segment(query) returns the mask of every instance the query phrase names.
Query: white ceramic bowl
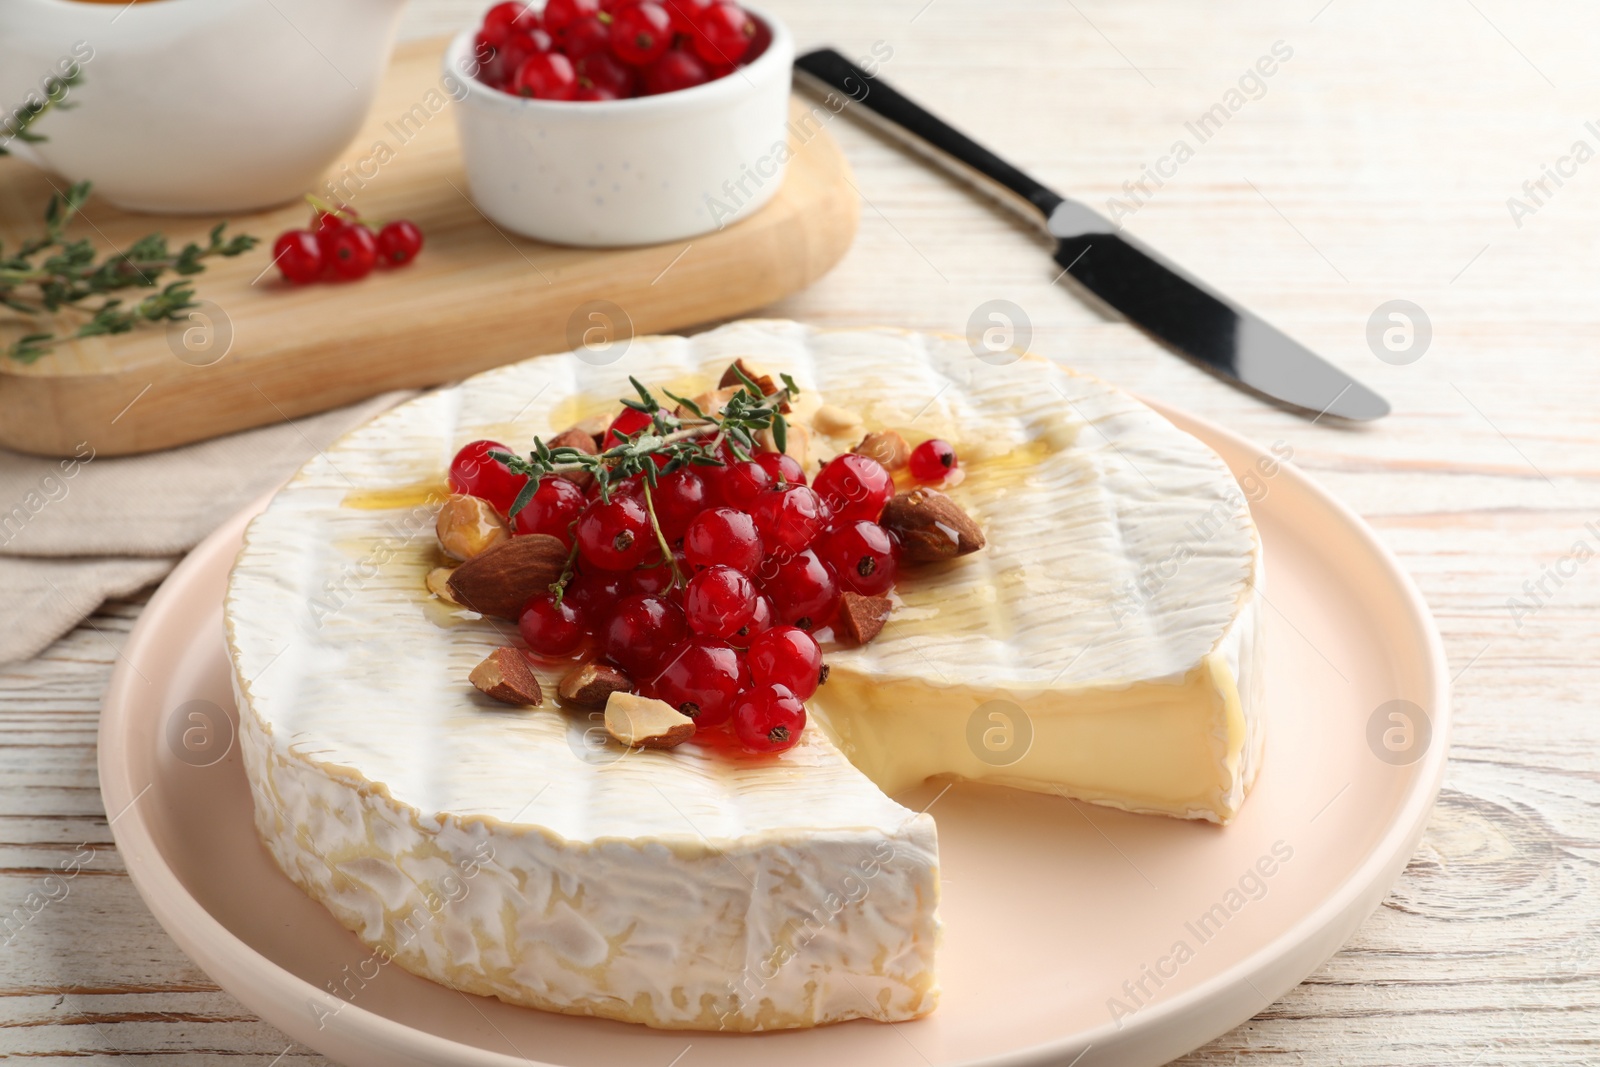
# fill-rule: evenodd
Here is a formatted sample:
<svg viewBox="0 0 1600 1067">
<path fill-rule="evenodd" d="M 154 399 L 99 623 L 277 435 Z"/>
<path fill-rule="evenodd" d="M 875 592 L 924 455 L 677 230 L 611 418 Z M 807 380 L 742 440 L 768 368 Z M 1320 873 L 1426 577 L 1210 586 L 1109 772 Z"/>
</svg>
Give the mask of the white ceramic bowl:
<svg viewBox="0 0 1600 1067">
<path fill-rule="evenodd" d="M 786 129 L 794 44 L 786 27 L 764 11 L 744 5 L 771 30 L 771 44 L 753 61 L 723 78 L 682 91 L 614 101 L 570 102 L 517 98 L 471 78 L 474 28 L 455 37 L 445 56 L 446 71 L 464 81 L 468 88 L 456 114 L 467 176 L 476 205 L 499 226 L 522 235 L 554 243 L 584 246 L 618 246 L 657 243 L 713 232 L 757 210 L 778 190 L 788 156 Z"/>
</svg>

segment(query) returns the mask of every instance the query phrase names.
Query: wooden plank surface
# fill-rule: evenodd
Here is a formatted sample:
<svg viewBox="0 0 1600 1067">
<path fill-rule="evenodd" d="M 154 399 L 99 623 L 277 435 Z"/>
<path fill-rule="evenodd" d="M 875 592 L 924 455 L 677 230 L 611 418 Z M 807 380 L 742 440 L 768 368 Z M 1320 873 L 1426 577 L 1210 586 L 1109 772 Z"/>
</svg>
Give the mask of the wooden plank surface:
<svg viewBox="0 0 1600 1067">
<path fill-rule="evenodd" d="M 613 336 L 667 332 L 754 309 L 804 286 L 830 268 L 850 245 L 859 216 L 848 168 L 832 136 L 804 124 L 783 184 L 772 200 L 748 219 L 707 235 L 659 245 L 603 250 L 556 247 L 510 235 L 488 220 L 468 199 L 452 104 L 441 88 L 441 38 L 402 44 L 364 130 L 329 176 L 343 200 L 371 219 L 412 218 L 426 235 L 424 252 L 404 269 L 378 271 L 356 283 L 291 286 L 270 266 L 276 235 L 306 225 L 310 209 L 303 203 L 235 218 L 232 231 L 257 235 L 263 244 L 236 259 L 214 260 L 196 283 L 201 320 L 68 343 L 31 365 L 0 359 L 0 447 L 69 456 L 79 442 L 93 439 L 101 456 L 150 451 L 340 406 L 393 389 L 431 386 L 514 360 L 575 348 L 600 300 Z M 92 198 L 68 235 L 91 238 L 99 248 L 122 247 L 157 229 L 175 244 L 203 239 L 215 218 L 173 219 L 126 213 Z M 11 159 L 0 161 L 0 237 L 13 244 L 39 232 L 41 212 L 58 180 Z"/>
<path fill-rule="evenodd" d="M 1100 206 L 1152 165 L 1280 39 L 1294 55 L 1124 223 L 1390 395 L 1397 414 L 1362 432 L 1309 424 L 1240 396 L 1074 301 L 1029 233 L 841 118 L 830 126 L 848 152 L 863 205 L 861 235 L 840 266 L 811 288 L 767 310 L 819 322 L 959 330 L 983 300 L 1011 299 L 1031 317 L 1034 348 L 1265 441 L 1289 441 L 1298 462 L 1368 519 L 1416 577 L 1437 616 L 1456 675 L 1452 766 L 1424 844 L 1384 906 L 1328 965 L 1257 1018 L 1180 1061 L 1186 1067 L 1600 1064 L 1600 612 L 1600 567 L 1573 550 L 1579 540 L 1600 551 L 1599 427 L 1600 162 L 1577 165 L 1517 225 L 1506 202 L 1584 139 L 1598 149 L 1592 53 L 1600 12 L 1579 5 L 1519 6 L 1507 0 L 1227 0 L 1056 0 L 769 0 L 805 45 L 829 41 L 862 55 L 879 39 L 894 49 L 882 73 L 1049 181 Z M 94 708 L 139 601 L 114 604 L 35 663 L 0 672 L 1 903 L 14 908 L 87 843 L 97 861 L 2 950 L 0 1050 L 44 1061 L 112 1063 L 135 1057 L 183 1067 L 328 1063 L 251 1017 L 174 949 L 121 874 L 94 783 Z M 1373 310 L 1394 298 L 1416 302 L 1431 320 L 1432 345 L 1406 366 L 1380 362 L 1366 341 Z M 476 4 L 413 0 L 407 30 L 425 35 L 454 29 Z"/>
</svg>

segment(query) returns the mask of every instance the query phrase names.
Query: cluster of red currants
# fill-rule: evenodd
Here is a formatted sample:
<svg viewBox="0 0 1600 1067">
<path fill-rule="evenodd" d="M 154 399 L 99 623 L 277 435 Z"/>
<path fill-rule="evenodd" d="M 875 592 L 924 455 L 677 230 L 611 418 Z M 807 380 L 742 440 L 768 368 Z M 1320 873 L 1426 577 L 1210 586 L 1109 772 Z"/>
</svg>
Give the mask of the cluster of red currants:
<svg viewBox="0 0 1600 1067">
<path fill-rule="evenodd" d="M 478 80 L 510 94 L 549 100 L 603 101 L 682 90 L 725 76 L 760 52 L 761 24 L 731 0 L 549 0 L 542 12 L 518 0 L 494 4 L 487 12 L 474 42 L 481 65 Z"/>
<path fill-rule="evenodd" d="M 698 728 L 730 727 L 741 744 L 755 752 L 779 752 L 794 744 L 805 724 L 804 705 L 825 678 L 820 648 L 812 634 L 833 622 L 845 592 L 882 597 L 893 587 L 898 565 L 897 542 L 877 520 L 895 491 L 893 477 L 875 458 L 843 454 L 824 465 L 811 485 L 796 460 L 780 453 L 762 453 L 747 461 L 725 453 L 722 466 L 694 466 L 663 474 L 648 495 L 638 478 L 611 487 L 609 500 L 560 477 L 546 478 L 513 522 L 516 534 L 547 534 L 576 549 L 576 572 L 560 596 L 550 592 L 529 599 L 520 619 L 520 632 L 533 653 L 551 659 L 596 651 L 625 670 L 642 693 L 662 699 L 695 719 Z M 489 455 L 511 450 L 490 440 L 464 446 L 450 466 L 450 491 L 481 497 L 505 513 L 526 482 Z M 912 473 L 927 480 L 942 478 L 957 464 L 954 451 L 943 441 L 927 441 L 912 454 Z M 645 428 L 649 417 L 629 409 L 614 421 L 600 445 L 607 449 Z M 674 559 L 667 563 L 650 517 L 651 509 Z"/>
<path fill-rule="evenodd" d="M 422 249 L 423 239 L 420 229 L 409 220 L 392 220 L 381 226 L 376 233 L 359 219 L 353 208 L 341 207 L 334 210 L 315 209 L 309 229 L 285 231 L 274 243 L 274 261 L 285 279 L 294 284 L 305 284 L 319 280 L 355 280 L 366 276 L 377 266 L 398 267 L 410 263 Z"/>
</svg>

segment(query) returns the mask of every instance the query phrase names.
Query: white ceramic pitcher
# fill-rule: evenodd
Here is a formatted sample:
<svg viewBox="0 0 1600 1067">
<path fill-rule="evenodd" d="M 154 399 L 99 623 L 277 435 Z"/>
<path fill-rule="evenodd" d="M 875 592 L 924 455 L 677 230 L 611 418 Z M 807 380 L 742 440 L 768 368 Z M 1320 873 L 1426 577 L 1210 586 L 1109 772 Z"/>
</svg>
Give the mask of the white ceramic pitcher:
<svg viewBox="0 0 1600 1067">
<path fill-rule="evenodd" d="M 0 4 L 0 123 L 74 59 L 81 69 L 81 84 L 68 91 L 69 109 L 52 108 L 29 128 L 47 140 L 37 144 L 3 141 L 7 150 L 73 181 L 91 179 L 97 192 L 125 209 L 169 213 L 232 213 L 273 206 L 306 193 L 355 135 L 373 102 L 392 49 L 395 24 L 404 0 L 156 0 L 128 5 L 77 0 L 3 0 Z"/>
</svg>

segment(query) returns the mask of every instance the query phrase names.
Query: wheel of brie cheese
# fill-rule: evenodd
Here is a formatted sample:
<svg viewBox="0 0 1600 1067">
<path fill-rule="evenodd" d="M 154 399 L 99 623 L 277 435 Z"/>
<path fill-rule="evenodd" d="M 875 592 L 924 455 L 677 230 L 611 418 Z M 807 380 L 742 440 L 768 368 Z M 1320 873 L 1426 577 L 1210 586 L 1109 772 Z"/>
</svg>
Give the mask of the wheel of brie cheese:
<svg viewBox="0 0 1600 1067">
<path fill-rule="evenodd" d="M 742 321 L 696 337 L 638 337 L 608 365 L 591 353 L 534 358 L 423 396 L 376 418 L 309 462 L 251 524 L 228 587 L 225 616 L 239 705 L 241 746 L 262 841 L 285 873 L 363 941 L 412 972 L 458 989 L 535 1008 L 682 1029 L 759 1031 L 865 1018 L 894 1023 L 930 1013 L 937 1004 L 939 861 L 934 818 L 897 804 L 890 795 L 938 775 L 985 781 L 1154 815 L 1227 822 L 1242 805 L 1262 759 L 1261 546 L 1242 492 L 1217 455 L 1128 394 L 1030 355 L 1000 366 L 976 359 L 964 339 L 888 330 L 827 331 L 782 321 Z M 439 562 L 433 528 L 450 459 L 465 442 L 493 437 L 521 450 L 631 396 L 629 376 L 687 397 L 708 390 L 739 356 L 791 375 L 803 389 L 789 421 L 807 427 L 816 459 L 848 450 L 870 429 L 953 442 L 965 477 L 945 490 L 983 527 L 984 551 L 901 574 L 890 625 L 867 646 L 827 649 L 828 678 L 808 704 L 813 725 L 788 752 L 758 759 L 694 740 L 669 750 L 625 749 L 607 738 L 599 712 L 496 705 L 465 683 L 475 664 L 515 639 L 515 626 L 435 598 L 423 580 Z M 560 674 L 539 672 L 549 694 Z"/>
</svg>

